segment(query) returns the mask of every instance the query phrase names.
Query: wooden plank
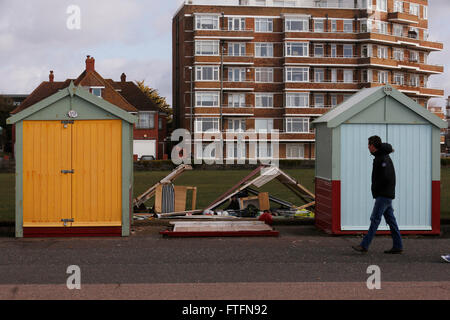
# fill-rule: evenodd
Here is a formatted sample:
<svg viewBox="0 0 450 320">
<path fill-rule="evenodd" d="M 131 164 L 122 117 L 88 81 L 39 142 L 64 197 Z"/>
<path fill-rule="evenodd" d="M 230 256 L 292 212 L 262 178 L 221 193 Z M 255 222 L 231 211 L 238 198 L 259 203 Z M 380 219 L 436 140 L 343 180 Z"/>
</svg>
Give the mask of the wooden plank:
<svg viewBox="0 0 450 320">
<path fill-rule="evenodd" d="M 155 196 L 155 207 L 154 209 L 156 213 L 161 213 L 162 211 L 162 184 L 158 184 L 156 187 Z"/>
<path fill-rule="evenodd" d="M 187 191 L 187 187 L 181 186 L 176 186 L 174 187 L 175 197 L 175 212 L 187 211 L 186 210 L 186 203 Z"/>
<path fill-rule="evenodd" d="M 259 208 L 261 211 L 270 210 L 269 192 L 260 192 L 258 196 L 259 204 Z"/>
<path fill-rule="evenodd" d="M 305 209 L 315 205 L 316 203 L 315 201 L 310 203 L 297 208 L 299 210 Z"/>
</svg>

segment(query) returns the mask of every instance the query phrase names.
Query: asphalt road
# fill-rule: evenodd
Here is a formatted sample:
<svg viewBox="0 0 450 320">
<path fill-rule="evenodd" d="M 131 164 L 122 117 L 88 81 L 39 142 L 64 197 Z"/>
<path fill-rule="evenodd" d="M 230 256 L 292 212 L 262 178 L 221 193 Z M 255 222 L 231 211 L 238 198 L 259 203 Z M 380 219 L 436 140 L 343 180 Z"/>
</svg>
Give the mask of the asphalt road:
<svg viewBox="0 0 450 320">
<path fill-rule="evenodd" d="M 194 297 L 203 298 L 261 298 L 265 299 L 308 298 L 340 298 L 345 297 L 374 298 L 365 285 L 369 275 L 366 269 L 373 264 L 379 266 L 385 296 L 378 293 L 378 298 L 392 296 L 398 298 L 411 298 L 450 299 L 450 265 L 442 261 L 440 256 L 450 252 L 450 226 L 444 226 L 442 237 L 428 236 L 409 236 L 404 238 L 405 253 L 401 255 L 387 255 L 382 252 L 391 247 L 392 242 L 389 236 L 376 237 L 368 254 L 360 254 L 352 250 L 350 246 L 359 243 L 361 238 L 357 236 L 332 237 L 316 230 L 313 226 L 277 226 L 281 236 L 276 238 L 194 238 L 172 239 L 164 238 L 157 233 L 165 227 L 138 227 L 134 235 L 128 238 L 86 239 L 24 239 L 0 238 L 0 299 L 21 298 L 53 298 L 58 297 L 77 298 L 134 298 L 139 291 L 148 293 L 137 297 L 152 298 L 164 297 L 178 299 Z M 68 265 L 80 266 L 83 290 L 77 293 L 69 292 L 65 285 L 69 276 L 66 272 Z"/>
</svg>

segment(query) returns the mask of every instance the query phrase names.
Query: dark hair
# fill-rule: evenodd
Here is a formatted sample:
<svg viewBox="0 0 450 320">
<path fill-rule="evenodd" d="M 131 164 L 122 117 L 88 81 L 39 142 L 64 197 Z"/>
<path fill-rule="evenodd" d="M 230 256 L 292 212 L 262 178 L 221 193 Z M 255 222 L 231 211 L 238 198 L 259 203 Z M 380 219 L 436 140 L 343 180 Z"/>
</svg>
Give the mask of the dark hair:
<svg viewBox="0 0 450 320">
<path fill-rule="evenodd" d="M 379 149 L 381 146 L 382 145 L 382 141 L 380 137 L 378 136 L 373 136 L 368 139 L 369 143 L 369 145 L 373 145 L 376 149 Z"/>
</svg>

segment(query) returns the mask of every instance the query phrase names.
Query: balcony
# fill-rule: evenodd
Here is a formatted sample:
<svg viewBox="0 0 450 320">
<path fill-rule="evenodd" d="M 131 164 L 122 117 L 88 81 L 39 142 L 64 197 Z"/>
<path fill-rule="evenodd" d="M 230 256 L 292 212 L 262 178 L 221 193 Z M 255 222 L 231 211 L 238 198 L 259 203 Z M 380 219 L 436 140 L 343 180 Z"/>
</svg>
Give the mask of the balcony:
<svg viewBox="0 0 450 320">
<path fill-rule="evenodd" d="M 388 14 L 388 20 L 391 22 L 403 24 L 419 24 L 419 17 L 415 15 L 407 13 L 401 12 L 392 12 Z"/>
<path fill-rule="evenodd" d="M 284 90 L 287 91 L 298 89 L 300 88 L 305 90 L 316 91 L 341 91 L 356 92 L 362 88 L 360 81 L 345 82 L 339 81 L 335 82 L 327 81 L 321 82 L 284 82 Z"/>
<path fill-rule="evenodd" d="M 225 105 L 223 106 L 222 107 L 222 115 L 225 116 L 235 116 L 233 117 L 240 116 L 254 116 L 254 107 L 250 105 L 240 106 L 235 107 L 233 106 Z"/>
<path fill-rule="evenodd" d="M 233 41 L 246 40 L 254 40 L 254 30 L 252 29 L 235 30 L 221 29 L 216 30 L 212 29 L 205 29 L 207 30 L 199 29 L 195 29 L 194 32 L 194 38 L 205 38 L 226 40 L 227 39 L 232 39 Z"/>
</svg>

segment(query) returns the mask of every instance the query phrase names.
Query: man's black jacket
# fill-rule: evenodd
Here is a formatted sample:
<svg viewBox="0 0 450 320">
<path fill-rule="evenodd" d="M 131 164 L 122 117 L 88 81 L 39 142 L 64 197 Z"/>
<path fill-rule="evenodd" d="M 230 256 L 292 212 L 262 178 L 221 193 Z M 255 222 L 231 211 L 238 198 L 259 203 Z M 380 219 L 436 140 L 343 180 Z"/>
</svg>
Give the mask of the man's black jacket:
<svg viewBox="0 0 450 320">
<path fill-rule="evenodd" d="M 390 144 L 385 143 L 372 155 L 376 156 L 373 162 L 372 181 L 372 185 L 371 190 L 374 198 L 383 197 L 395 199 L 395 195 L 396 179 L 395 169 L 392 161 L 389 155 L 394 151 Z"/>
</svg>

